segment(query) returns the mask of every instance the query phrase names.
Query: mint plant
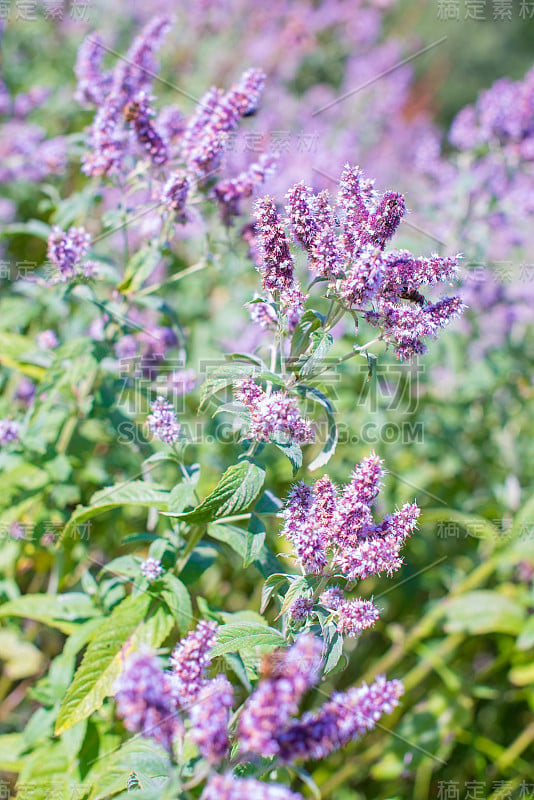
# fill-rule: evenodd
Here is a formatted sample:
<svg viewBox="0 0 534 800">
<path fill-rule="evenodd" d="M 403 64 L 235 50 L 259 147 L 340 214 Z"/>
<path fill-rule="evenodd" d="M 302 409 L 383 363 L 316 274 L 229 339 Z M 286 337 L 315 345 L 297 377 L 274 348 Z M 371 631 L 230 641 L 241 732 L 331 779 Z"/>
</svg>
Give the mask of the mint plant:
<svg viewBox="0 0 534 800">
<path fill-rule="evenodd" d="M 402 565 L 402 547 L 415 529 L 420 509 L 412 501 L 378 519 L 373 514 L 386 469 L 375 453 L 351 457 L 354 467 L 340 487 L 325 473 L 309 484 L 309 474 L 326 467 L 338 444 L 337 413 L 327 380 L 342 362 L 364 358 L 370 372 L 387 347 L 403 362 L 423 354 L 427 345 L 463 308 L 460 297 L 430 297 L 439 284 L 454 281 L 458 258 L 426 257 L 388 248 L 406 211 L 404 198 L 396 192 L 379 193 L 357 167 L 346 165 L 335 198 L 299 183 L 284 198 L 260 197 L 254 205 L 254 218 L 241 230 L 250 251 L 234 238 L 233 222 L 277 159 L 268 154 L 236 177 L 225 176 L 225 149 L 230 133 L 258 110 L 264 75 L 252 68 L 227 92 L 211 88 L 187 121 L 175 107 L 156 111 L 151 93 L 156 54 L 170 21 L 157 17 L 136 39 L 125 58 L 107 73 L 100 68 L 101 45 L 92 37 L 82 48 L 77 67 L 79 99 L 98 106 L 82 158 L 82 172 L 91 178 L 78 193 L 59 201 L 51 219 L 26 231 L 47 240 L 47 261 L 18 285 L 19 294 L 78 317 L 70 342 L 51 328 L 40 330 L 31 348 L 26 335 L 9 339 L 13 361 L 33 383 L 19 409 L 0 421 L 3 466 L 15 471 L 22 462 L 35 459 L 34 494 L 17 484 L 3 519 L 16 529 L 32 516 L 50 572 L 49 581 L 23 594 L 13 581 L 1 616 L 29 618 L 57 629 L 65 638 L 32 692 L 38 707 L 28 723 L 25 745 L 33 755 L 19 775 L 20 791 L 47 798 L 52 784 L 94 800 L 135 790 L 157 798 L 297 798 L 318 792 L 307 767 L 360 738 L 400 703 L 402 680 L 383 677 L 329 694 L 327 678 L 344 667 L 344 646 L 374 624 L 381 609 L 356 586 L 370 576 L 395 573 Z M 197 280 L 236 254 L 241 258 L 239 279 L 251 284 L 248 313 L 265 338 L 254 350 L 230 354 L 205 376 L 197 403 L 193 401 L 198 376 L 188 355 L 195 315 L 182 327 L 175 288 L 182 279 Z M 263 581 L 261 604 L 229 610 L 209 603 L 197 589 L 202 573 L 236 556 L 239 570 L 256 569 Z M 108 527 L 84 538 L 85 526 L 117 508 L 114 525 L 135 508 L 140 529 L 122 542 L 127 552 L 108 561 Z M 206 411 L 231 420 L 235 435 L 229 448 L 208 440 Z M 291 465 L 293 481 L 279 497 L 271 453 L 280 451 Z M 118 452 L 110 486 L 93 461 L 102 447 Z M 201 241 L 199 262 L 190 264 L 181 238 Z M 189 418 L 200 408 L 202 431 L 193 437 Z M 293 552 L 279 552 L 273 533 L 282 534 Z M 123 379 L 120 362 L 133 358 L 135 371 Z M 147 237 L 137 224 L 147 214 L 154 232 Z M 351 347 L 345 352 L 340 326 L 349 325 Z M 118 437 L 128 422 L 135 434 L 125 443 Z M 56 536 L 44 529 L 52 514 Z M 125 395 L 134 402 L 126 410 L 119 401 Z"/>
</svg>

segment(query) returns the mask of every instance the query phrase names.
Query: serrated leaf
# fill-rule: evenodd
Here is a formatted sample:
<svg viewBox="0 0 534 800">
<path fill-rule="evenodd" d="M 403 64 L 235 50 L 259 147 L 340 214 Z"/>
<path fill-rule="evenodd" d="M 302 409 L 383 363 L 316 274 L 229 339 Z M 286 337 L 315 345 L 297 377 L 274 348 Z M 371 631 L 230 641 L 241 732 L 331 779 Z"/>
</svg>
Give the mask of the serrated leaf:
<svg viewBox="0 0 534 800">
<path fill-rule="evenodd" d="M 322 330 L 315 330 L 311 335 L 311 354 L 305 358 L 303 357 L 296 365 L 300 375 L 305 376 L 311 375 L 326 357 L 332 348 L 334 342 L 332 334 Z"/>
<path fill-rule="evenodd" d="M 271 439 L 272 443 L 288 458 L 292 466 L 293 474 L 294 477 L 301 467 L 302 467 L 303 459 L 302 449 L 300 445 L 295 442 L 284 443 Z"/>
<path fill-rule="evenodd" d="M 227 624 L 220 627 L 217 634 L 217 643 L 210 652 L 211 657 L 214 658 L 230 652 L 239 652 L 254 650 L 259 647 L 266 648 L 273 648 L 282 646 L 286 641 L 280 632 L 273 628 L 256 623 L 243 621 L 243 622 Z"/>
<path fill-rule="evenodd" d="M 116 606 L 91 642 L 60 707 L 56 723 L 55 734 L 59 735 L 87 717 L 102 705 L 105 698 L 113 693 L 113 687 L 122 670 L 127 651 L 146 645 L 150 647 L 158 647 L 171 630 L 173 622 L 166 609 L 161 608 L 145 623 L 144 618 L 148 612 L 152 599 L 148 593 L 135 596 L 129 596 Z"/>
<path fill-rule="evenodd" d="M 179 514 L 167 514 L 188 522 L 205 523 L 241 512 L 248 508 L 258 495 L 263 485 L 265 474 L 264 469 L 246 460 L 227 469 L 214 491 L 199 504 L 193 511 Z"/>
<path fill-rule="evenodd" d="M 143 481 L 128 481 L 98 491 L 92 497 L 89 506 L 76 509 L 67 524 L 63 532 L 63 536 L 68 536 L 77 525 L 103 512 L 125 505 L 135 505 L 145 508 L 157 508 L 162 511 L 167 511 L 170 493 L 166 490 Z"/>
<path fill-rule="evenodd" d="M 82 593 L 70 593 L 62 595 L 33 594 L 21 596 L 0 606 L 0 618 L 4 617 L 13 616 L 35 620 L 68 634 L 73 633 L 79 626 L 78 620 L 85 620 L 99 616 L 100 612 L 94 606 L 90 598 Z"/>
</svg>

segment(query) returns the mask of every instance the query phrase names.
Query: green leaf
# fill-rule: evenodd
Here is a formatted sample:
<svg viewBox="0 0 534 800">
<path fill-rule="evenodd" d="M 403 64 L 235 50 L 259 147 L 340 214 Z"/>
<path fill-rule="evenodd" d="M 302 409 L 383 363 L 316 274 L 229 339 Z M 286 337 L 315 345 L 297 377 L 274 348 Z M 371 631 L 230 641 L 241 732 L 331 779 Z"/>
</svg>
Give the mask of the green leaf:
<svg viewBox="0 0 534 800">
<path fill-rule="evenodd" d="M 291 576 L 280 573 L 271 574 L 264 583 L 262 591 L 262 598 L 260 612 L 263 613 L 267 607 L 273 594 L 279 590 L 283 585 L 291 580 Z"/>
<path fill-rule="evenodd" d="M 125 505 L 134 505 L 146 508 L 154 507 L 163 511 L 167 510 L 170 495 L 169 491 L 143 481 L 127 481 L 98 491 L 91 497 L 90 506 L 77 508 L 64 529 L 63 536 L 67 536 L 74 530 L 76 526 L 101 513 Z"/>
<path fill-rule="evenodd" d="M 297 473 L 302 466 L 303 460 L 302 448 L 295 442 L 284 443 L 272 439 L 272 443 L 286 456 L 292 465 L 293 475 Z"/>
<path fill-rule="evenodd" d="M 137 291 L 154 270 L 161 258 L 160 252 L 154 247 L 148 246 L 143 248 L 133 255 L 130 259 L 127 265 L 124 279 L 117 288 L 124 293 Z"/>
<path fill-rule="evenodd" d="M 311 375 L 321 363 L 330 351 L 334 343 L 333 336 L 329 333 L 321 329 L 314 331 L 311 335 L 311 351 L 310 355 L 296 365 L 299 373 L 303 377 Z"/>
<path fill-rule="evenodd" d="M 326 415 L 327 429 L 327 435 L 322 450 L 308 466 L 309 471 L 314 471 L 322 467 L 328 462 L 335 452 L 338 440 L 338 431 L 336 422 L 334 416 L 334 408 L 326 396 L 321 391 L 316 388 L 307 386 L 303 386 L 298 390 L 307 397 L 309 397 L 322 406 Z"/>
<path fill-rule="evenodd" d="M 122 670 L 127 652 L 135 649 L 143 644 L 153 647 L 158 647 L 172 629 L 172 619 L 165 609 L 159 608 L 147 622 L 143 621 L 149 609 L 152 599 L 148 593 L 135 596 L 129 596 L 116 606 L 111 614 L 104 622 L 90 644 L 61 705 L 56 723 L 55 733 L 58 735 L 69 729 L 101 706 L 105 698 L 113 693 L 113 687 Z"/>
<path fill-rule="evenodd" d="M 244 622 L 227 624 L 220 627 L 217 634 L 217 643 L 211 651 L 210 656 L 214 658 L 227 653 L 249 651 L 259 647 L 270 649 L 284 645 L 285 640 L 281 633 L 275 629 L 258 623 L 242 621 Z"/>
<path fill-rule="evenodd" d="M 21 596 L 0 606 L 0 617 L 15 616 L 34 620 L 58 629 L 66 634 L 73 633 L 78 627 L 78 621 L 99 616 L 100 612 L 95 608 L 90 598 L 82 593 L 69 593 L 62 595 L 33 594 Z"/>
<path fill-rule="evenodd" d="M 172 513 L 167 514 L 189 522 L 200 523 L 207 523 L 220 518 L 240 513 L 250 506 L 260 492 L 264 482 L 265 470 L 249 461 L 245 460 L 227 469 L 214 491 L 203 500 L 200 505 L 192 511 L 178 514 Z"/>
<path fill-rule="evenodd" d="M 446 620 L 445 627 L 446 632 L 466 632 L 470 634 L 494 633 L 504 633 L 516 635 L 522 630 L 525 614 L 524 608 L 510 598 L 503 595 L 496 591 L 484 590 L 476 590 L 449 600 L 445 605 Z"/>
<path fill-rule="evenodd" d="M 317 312 L 310 310 L 306 310 L 300 319 L 294 331 L 291 343 L 291 355 L 293 358 L 297 357 L 307 349 L 312 333 L 321 328 L 325 318 Z"/>
<path fill-rule="evenodd" d="M 181 634 L 185 635 L 189 629 L 193 616 L 193 610 L 190 595 L 184 583 L 177 577 L 170 573 L 166 573 L 163 580 L 165 587 L 162 592 L 162 598 L 172 613 L 176 621 Z"/>
</svg>

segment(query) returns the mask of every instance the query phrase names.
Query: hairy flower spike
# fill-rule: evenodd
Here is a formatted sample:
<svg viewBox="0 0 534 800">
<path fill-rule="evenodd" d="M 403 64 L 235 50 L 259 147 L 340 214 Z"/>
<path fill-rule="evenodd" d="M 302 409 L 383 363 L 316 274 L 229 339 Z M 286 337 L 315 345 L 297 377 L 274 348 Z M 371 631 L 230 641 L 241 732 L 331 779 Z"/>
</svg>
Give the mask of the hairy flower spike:
<svg viewBox="0 0 534 800">
<path fill-rule="evenodd" d="M 211 763 L 216 764 L 226 757 L 228 752 L 229 742 L 228 728 L 233 700 L 233 690 L 231 685 L 224 675 L 219 675 L 215 679 L 206 682 L 199 692 L 196 700 L 189 709 L 189 716 L 191 723 L 191 738 L 199 748 L 200 754 Z"/>
<path fill-rule="evenodd" d="M 74 70 L 78 83 L 74 98 L 80 105 L 98 105 L 104 102 L 105 97 L 111 86 L 112 78 L 111 73 L 102 73 L 101 68 L 101 63 L 104 56 L 104 49 L 101 38 L 97 34 L 92 34 L 84 40 L 79 49 L 76 64 Z"/>
<path fill-rule="evenodd" d="M 312 211 L 313 199 L 313 193 L 311 188 L 304 185 L 304 183 L 299 183 L 292 187 L 286 195 L 286 211 L 292 231 L 297 242 L 301 244 L 306 251 L 310 252 L 316 235 L 318 230 L 314 215 Z"/>
<path fill-rule="evenodd" d="M 175 212 L 177 221 L 181 223 L 186 222 L 188 218 L 185 209 L 190 188 L 190 182 L 184 172 L 177 172 L 170 176 L 164 186 L 160 201 Z"/>
<path fill-rule="evenodd" d="M 290 492 L 283 515 L 285 520 L 285 524 L 282 533 L 292 544 L 303 569 L 308 573 L 315 574 L 322 574 L 327 563 L 326 549 L 327 545 L 327 535 L 322 526 L 315 524 L 314 516 L 315 504 L 311 487 L 302 482 L 294 486 Z"/>
<path fill-rule="evenodd" d="M 373 605 L 372 601 L 359 599 L 342 602 L 337 609 L 337 629 L 341 635 L 352 637 L 356 637 L 365 629 L 373 626 L 379 616 L 379 610 Z"/>
<path fill-rule="evenodd" d="M 170 682 L 172 693 L 181 707 L 186 709 L 197 700 L 200 691 L 205 684 L 205 672 L 210 662 L 209 652 L 215 644 L 216 638 L 217 626 L 215 622 L 201 620 L 193 631 L 188 634 L 176 647 L 173 652 L 170 660 L 172 671 L 170 678 Z"/>
<path fill-rule="evenodd" d="M 222 219 L 226 225 L 230 225 L 234 217 L 239 215 L 241 201 L 246 198 L 251 197 L 256 187 L 263 183 L 270 174 L 275 171 L 278 155 L 262 154 L 258 161 L 252 164 L 235 178 L 222 180 L 217 183 L 212 191 L 220 207 Z"/>
<path fill-rule="evenodd" d="M 265 196 L 256 203 L 255 210 L 257 225 L 258 244 L 262 258 L 260 267 L 264 288 L 272 292 L 282 292 L 291 289 L 294 281 L 293 274 L 293 262 L 284 230 L 277 213 L 275 203 L 271 197 Z"/>
<path fill-rule="evenodd" d="M 300 702 L 305 693 L 319 681 L 320 673 L 322 642 L 310 634 L 304 633 L 297 637 L 294 644 L 276 660 L 276 654 L 269 659 L 268 674 L 260 681 L 254 692 L 246 702 L 240 716 L 238 730 L 242 751 L 256 753 L 264 757 L 275 755 L 280 751 L 277 737 L 288 721 L 297 711 Z"/>
<path fill-rule="evenodd" d="M 150 157 L 151 161 L 155 164 L 160 165 L 164 164 L 168 159 L 168 149 L 161 137 L 152 124 L 151 119 L 155 114 L 149 103 L 149 98 L 145 92 L 140 92 L 135 98 L 126 108 L 125 113 L 126 118 L 133 126 L 137 140 Z"/>
<path fill-rule="evenodd" d="M 139 652 L 129 657 L 115 687 L 118 714 L 123 720 L 127 730 L 155 740 L 160 743 L 168 750 L 172 750 L 172 741 L 181 724 L 176 714 L 176 705 L 171 695 L 167 678 L 156 657 L 147 653 Z"/>
<path fill-rule="evenodd" d="M 182 435 L 181 427 L 177 420 L 175 411 L 172 405 L 166 401 L 164 397 L 158 396 L 156 400 L 151 405 L 151 412 L 147 417 L 147 422 L 150 432 L 158 439 L 168 444 L 173 444 L 179 441 Z"/>
<path fill-rule="evenodd" d="M 245 405 L 250 413 L 250 421 L 246 436 L 259 441 L 266 441 L 273 440 L 285 443 L 289 442 L 304 443 L 314 440 L 313 433 L 309 421 L 300 415 L 297 399 L 280 392 L 274 392 L 268 395 L 250 379 L 242 382 L 236 393 L 236 399 Z"/>
<path fill-rule="evenodd" d="M 51 279 L 59 281 L 67 281 L 84 274 L 84 267 L 83 260 L 90 246 L 91 238 L 84 228 L 71 227 L 67 232 L 62 231 L 58 226 L 54 226 L 49 234 L 47 254 L 50 263 L 55 271 Z"/>
<path fill-rule="evenodd" d="M 406 211 L 404 198 L 401 194 L 394 192 L 386 192 L 379 201 L 375 209 L 370 215 L 367 222 L 367 233 L 365 237 L 368 243 L 381 249 L 382 250 L 395 233 Z"/>
<path fill-rule="evenodd" d="M 380 675 L 370 687 L 365 684 L 342 693 L 337 693 L 317 711 L 305 713 L 301 720 L 287 727 L 278 738 L 280 758 L 288 763 L 298 760 L 320 759 L 358 739 L 365 733 L 373 728 L 384 713 L 390 713 L 397 705 L 403 690 L 401 682 L 397 680 L 388 681 Z"/>
</svg>

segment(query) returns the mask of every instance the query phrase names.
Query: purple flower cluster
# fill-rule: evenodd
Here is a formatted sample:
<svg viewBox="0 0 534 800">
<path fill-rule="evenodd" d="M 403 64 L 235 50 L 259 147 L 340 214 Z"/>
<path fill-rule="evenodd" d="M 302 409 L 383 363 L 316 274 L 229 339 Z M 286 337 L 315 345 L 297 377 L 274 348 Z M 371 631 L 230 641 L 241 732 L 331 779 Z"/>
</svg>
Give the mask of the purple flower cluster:
<svg viewBox="0 0 534 800">
<path fill-rule="evenodd" d="M 130 132 L 124 124 L 131 110 L 127 105 L 137 102 L 135 98 L 144 97 L 140 94 L 150 89 L 157 65 L 154 56 L 170 27 L 170 20 L 165 17 L 156 17 L 148 24 L 134 41 L 124 58 L 115 67 L 111 76 L 101 74 L 99 68 L 99 52 L 101 46 L 85 44 L 77 65 L 77 74 L 79 82 L 78 94 L 85 101 L 100 103 L 89 136 L 89 150 L 84 159 L 83 168 L 87 175 L 103 175 L 120 172 L 124 157 L 132 147 Z M 146 111 L 139 124 L 146 140 L 143 144 L 148 148 L 151 135 L 146 127 L 149 122 Z"/>
<path fill-rule="evenodd" d="M 245 198 L 251 197 L 256 187 L 262 184 L 269 175 L 276 169 L 277 155 L 271 154 L 263 154 L 259 159 L 236 177 L 218 181 L 213 190 L 214 196 L 218 201 L 222 218 L 226 225 L 230 225 L 234 217 L 239 215 L 241 202 Z"/>
<path fill-rule="evenodd" d="M 189 716 L 191 724 L 191 737 L 199 749 L 202 756 L 212 763 L 218 763 L 227 756 L 229 745 L 229 734 L 228 729 L 231 711 L 234 699 L 232 686 L 224 675 L 219 675 L 212 680 L 205 683 L 198 693 L 196 700 L 189 709 Z"/>
<path fill-rule="evenodd" d="M 151 405 L 151 412 L 147 417 L 147 422 L 150 432 L 158 439 L 168 444 L 174 444 L 179 441 L 182 435 L 181 427 L 177 420 L 175 411 L 172 405 L 166 401 L 164 397 L 158 396 L 156 400 Z"/>
<path fill-rule="evenodd" d="M 250 417 L 245 435 L 258 441 L 273 441 L 281 443 L 295 442 L 301 444 L 313 441 L 314 437 L 310 422 L 300 414 L 296 398 L 277 391 L 268 394 L 250 378 L 242 382 L 236 392 L 236 398 L 249 411 Z"/>
<path fill-rule="evenodd" d="M 141 146 L 148 154 L 153 164 L 158 165 L 165 164 L 169 157 L 167 146 L 158 132 L 152 123 L 151 118 L 155 116 L 155 112 L 149 103 L 149 99 L 146 92 L 141 92 L 126 106 L 124 114 L 127 122 L 132 124 L 137 140 Z"/>
<path fill-rule="evenodd" d="M 171 660 L 172 672 L 170 678 L 171 690 L 179 705 L 186 709 L 197 700 L 199 693 L 206 683 L 205 672 L 210 661 L 209 652 L 214 645 L 216 638 L 217 626 L 215 622 L 201 620 L 195 629 L 186 636 L 177 646 L 172 653 Z"/>
<path fill-rule="evenodd" d="M 168 677 L 162 670 L 156 656 L 140 652 L 132 655 L 127 659 L 124 669 L 116 683 L 115 689 L 118 715 L 123 719 L 127 730 L 140 734 L 145 737 L 154 739 L 170 751 L 172 747 L 173 739 L 180 727 L 180 721 L 176 714 L 176 705 L 172 697 Z"/>
<path fill-rule="evenodd" d="M 446 298 L 436 303 L 428 302 L 418 291 L 420 287 L 452 280 L 456 275 L 457 259 L 437 257 L 419 258 L 406 251 L 385 253 L 385 247 L 394 235 L 406 211 L 403 195 L 394 192 L 378 193 L 370 180 L 364 178 L 360 170 L 347 165 L 341 176 L 337 201 L 333 204 L 327 191 L 316 193 L 302 183 L 295 185 L 286 195 L 286 219 L 281 219 L 271 198 L 266 196 L 256 203 L 255 256 L 265 290 L 297 310 L 296 320 L 302 312 L 304 299 L 294 275 L 294 261 L 290 250 L 288 234 L 304 249 L 308 257 L 308 264 L 315 277 L 329 281 L 328 294 L 344 307 L 364 313 L 369 323 L 382 327 L 382 336 L 393 343 L 399 358 L 406 359 L 425 350 L 424 338 L 436 336 L 439 330 L 464 309 L 459 298 Z"/>
<path fill-rule="evenodd" d="M 192 369 L 187 369 L 183 370 L 178 370 L 173 372 L 168 376 L 167 383 L 168 388 L 174 393 L 178 395 L 186 395 L 192 392 L 196 388 L 198 380 L 196 372 Z"/>
<path fill-rule="evenodd" d="M 18 442 L 19 436 L 19 431 L 20 427 L 18 422 L 10 419 L 0 419 L 0 446 L 4 446 Z"/>
<path fill-rule="evenodd" d="M 210 777 L 201 796 L 201 800 L 303 800 L 302 795 L 293 792 L 288 788 L 280 784 L 270 784 L 258 781 L 252 778 L 238 778 L 231 774 L 221 775 L 216 774 Z"/>
<path fill-rule="evenodd" d="M 304 573 L 321 575 L 329 571 L 340 570 L 349 582 L 386 572 L 389 576 L 402 565 L 401 550 L 405 540 L 415 528 L 419 512 L 416 504 L 406 504 L 378 524 L 373 519 L 372 508 L 379 491 L 383 474 L 382 462 L 374 453 L 357 464 L 348 485 L 338 490 L 327 475 L 320 479 L 312 487 L 302 482 L 295 485 L 290 492 L 283 512 L 284 522 L 282 533 L 291 543 Z M 338 630 L 345 635 L 354 636 L 373 624 L 379 613 L 370 601 L 358 600 L 346 601 L 339 587 L 332 587 L 320 597 L 320 603 L 335 612 Z"/>
<path fill-rule="evenodd" d="M 279 741 L 280 734 L 292 716 L 296 715 L 301 700 L 306 692 L 318 683 L 320 674 L 322 643 L 311 634 L 301 634 L 287 651 L 279 655 L 273 654 L 263 668 L 264 676 L 246 703 L 240 715 L 238 727 L 239 742 L 243 752 L 256 753 L 265 757 L 276 755 L 280 749 Z"/>
<path fill-rule="evenodd" d="M 288 727 L 278 738 L 279 754 L 282 760 L 289 762 L 297 760 L 320 759 L 354 741 L 373 728 L 384 713 L 390 713 L 397 705 L 403 690 L 401 682 L 397 680 L 388 681 L 380 675 L 370 687 L 365 684 L 342 693 L 336 693 L 319 710 L 305 713 L 301 719 Z"/>
<path fill-rule="evenodd" d="M 160 560 L 150 557 L 141 563 L 140 570 L 144 577 L 151 581 L 157 580 L 164 572 Z"/>
<path fill-rule="evenodd" d="M 83 227 L 71 227 L 66 233 L 57 226 L 53 226 L 48 238 L 47 256 L 52 270 L 50 277 L 51 281 L 67 282 L 79 276 L 90 277 L 95 273 L 95 264 L 85 259 L 91 243 L 91 237 Z"/>
<path fill-rule="evenodd" d="M 226 93 L 213 87 L 201 98 L 198 110 L 188 122 L 184 132 L 179 155 L 188 165 L 199 181 L 205 181 L 220 165 L 228 139 L 228 135 L 235 130 L 241 118 L 251 114 L 256 110 L 265 82 L 265 74 L 258 69 L 248 69 L 237 83 Z"/>
<path fill-rule="evenodd" d="M 50 329 L 46 329 L 39 332 L 36 337 L 36 341 L 39 348 L 44 349 L 54 349 L 59 343 L 56 335 L 54 331 Z"/>
<path fill-rule="evenodd" d="M 185 210 L 190 187 L 190 182 L 187 176 L 184 172 L 176 172 L 169 177 L 164 186 L 161 196 L 161 202 L 175 213 L 178 222 L 187 222 L 188 216 Z"/>
</svg>

